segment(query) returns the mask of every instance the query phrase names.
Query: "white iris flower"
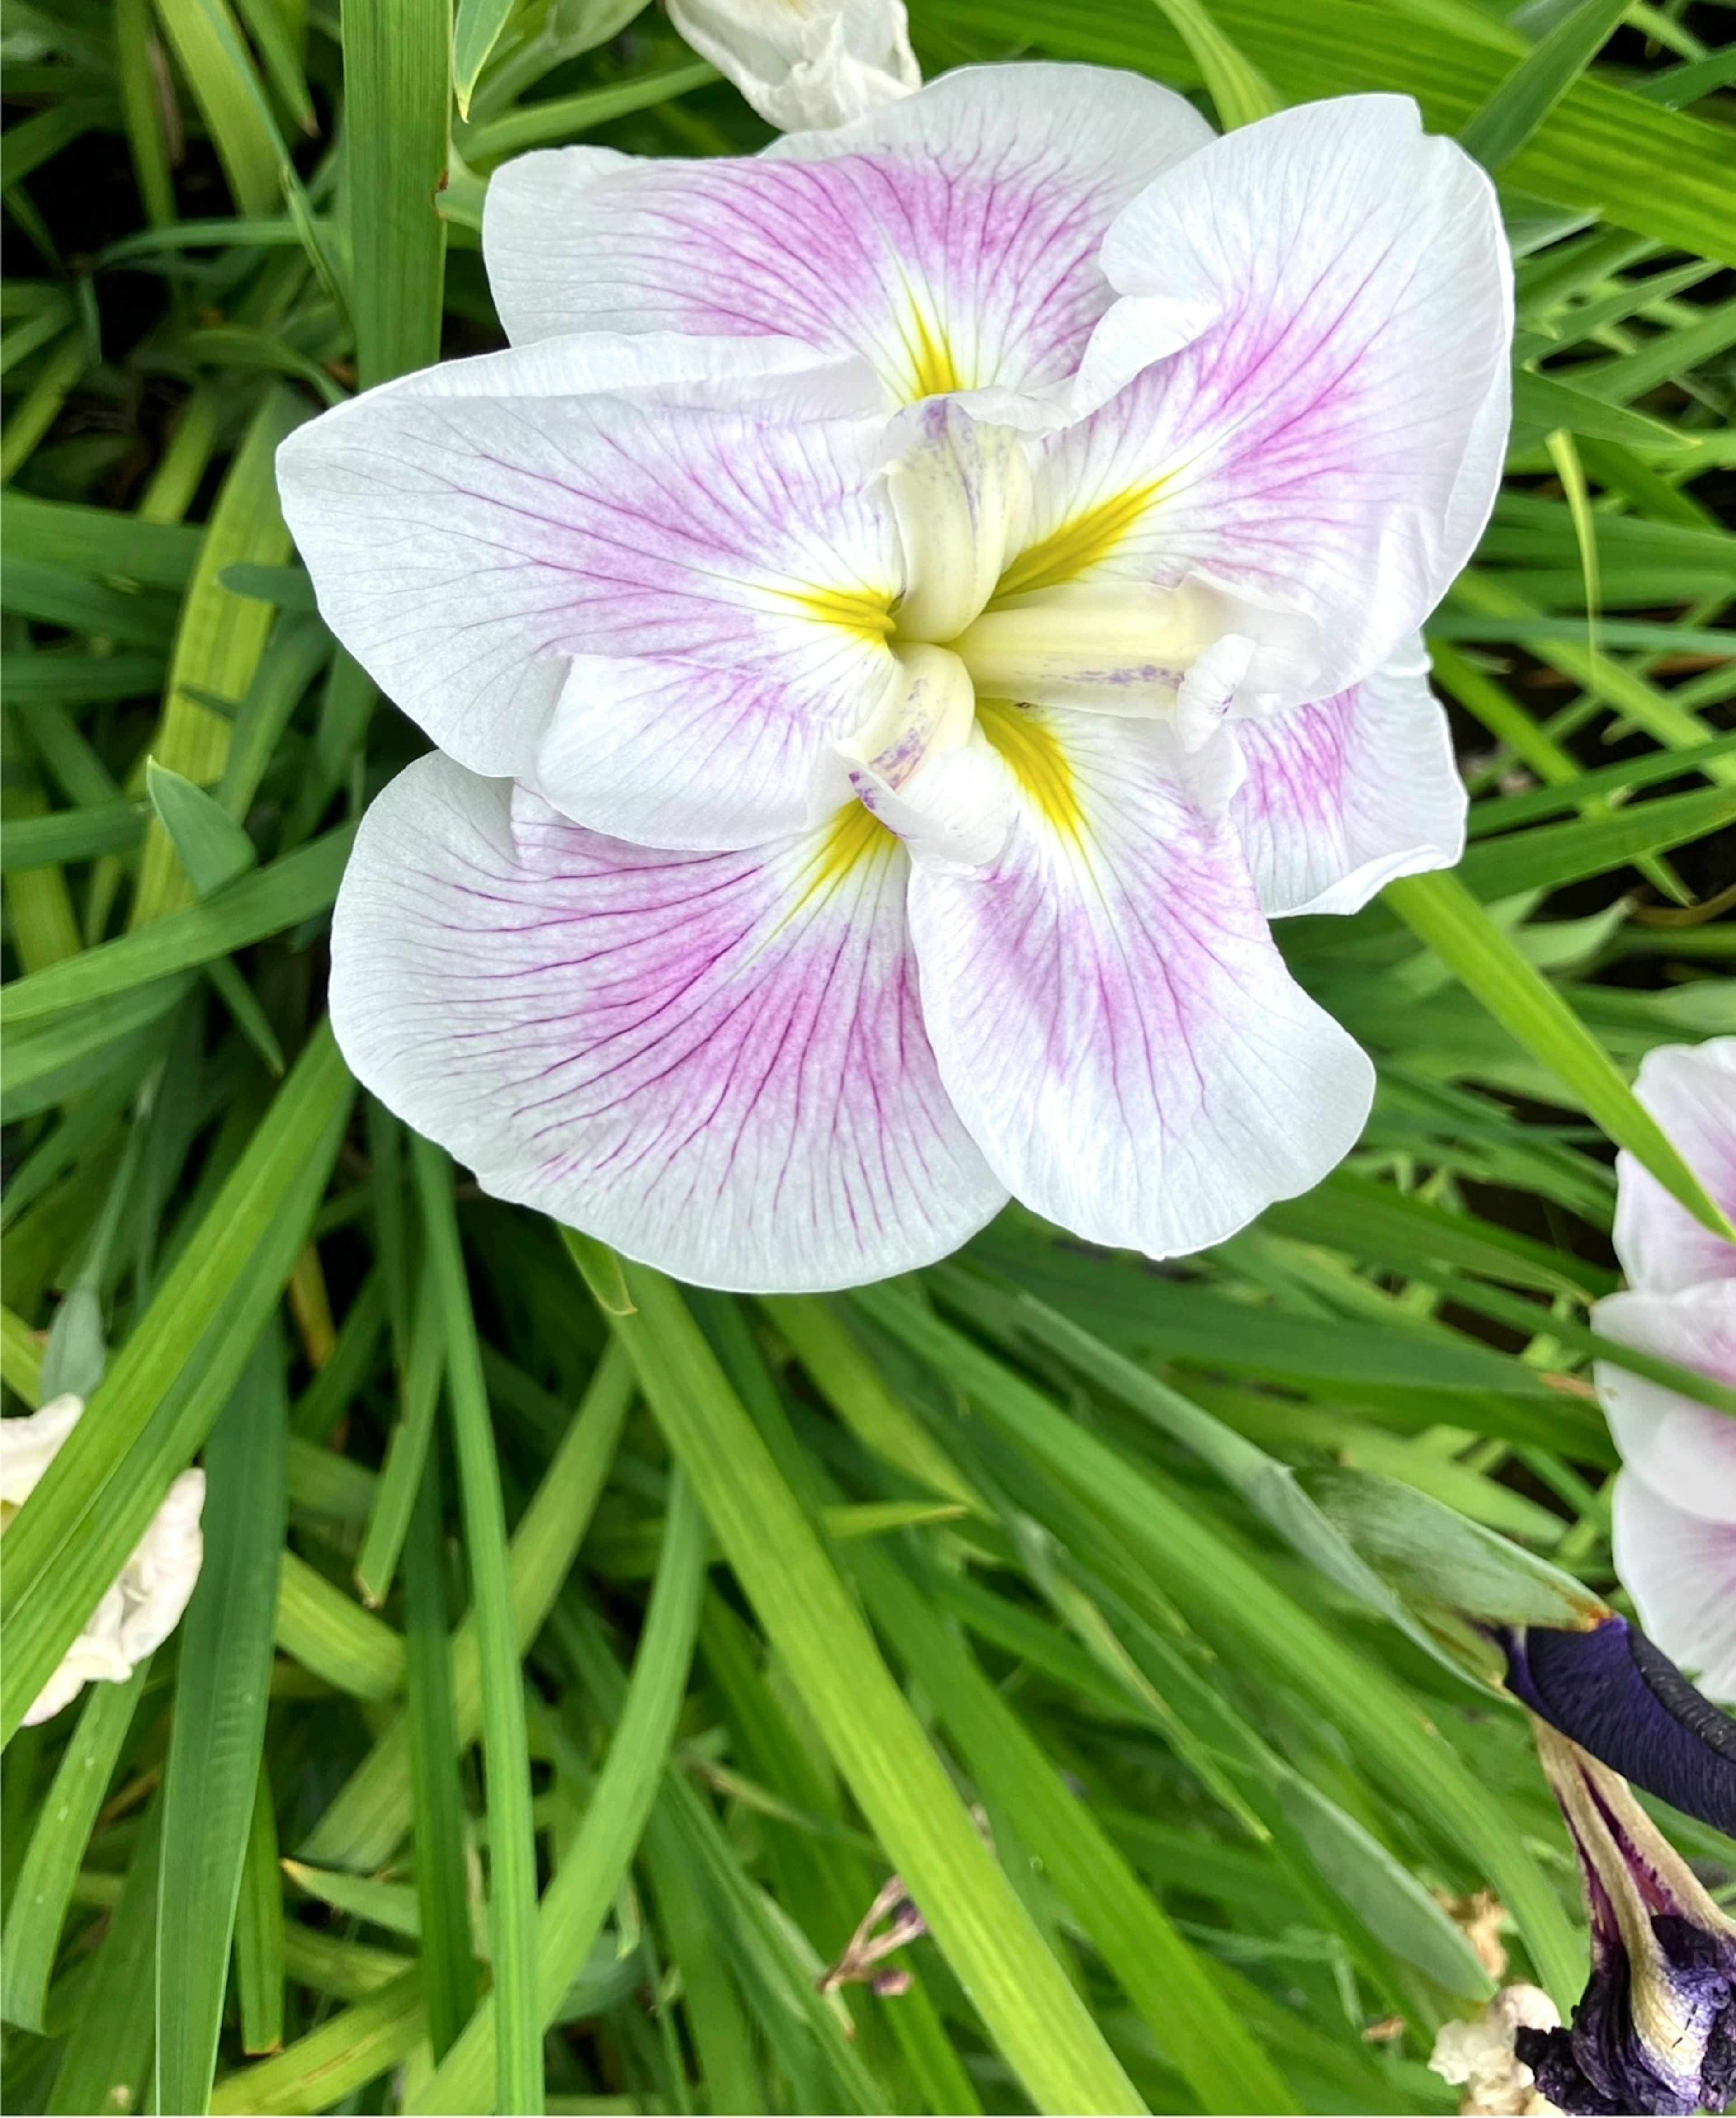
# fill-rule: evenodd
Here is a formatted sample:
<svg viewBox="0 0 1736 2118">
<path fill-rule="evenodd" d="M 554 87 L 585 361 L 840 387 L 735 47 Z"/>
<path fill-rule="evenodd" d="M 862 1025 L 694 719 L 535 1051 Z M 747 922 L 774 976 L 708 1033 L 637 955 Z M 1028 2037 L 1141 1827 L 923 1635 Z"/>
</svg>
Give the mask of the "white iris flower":
<svg viewBox="0 0 1736 2118">
<path fill-rule="evenodd" d="M 1086 1238 L 1162 1256 L 1197 1251 L 1318 1180 L 1357 1139 L 1373 1089 L 1367 1057 L 1289 978 L 1266 923 L 1275 913 L 1353 911 L 1387 880 L 1457 858 L 1465 802 L 1415 633 L 1470 552 L 1495 495 L 1507 423 L 1510 267 L 1488 181 L 1402 98 L 1359 97 L 1293 109 L 1220 140 L 1181 98 L 1129 73 L 1039 64 L 962 70 L 840 130 L 789 137 L 748 160 L 651 162 L 588 147 L 528 155 L 492 180 L 484 257 L 513 349 L 389 384 L 302 428 L 279 456 L 284 504 L 333 631 L 440 747 L 391 785 L 366 816 L 335 917 L 332 1009 L 339 1040 L 360 1079 L 502 1195 L 532 1205 L 691 1281 L 748 1290 L 830 1288 L 900 1272 L 948 1252 L 1013 1195 Z"/>
<path fill-rule="evenodd" d="M 904 0 L 669 0 L 669 17 L 685 40 L 721 72 L 762 116 L 785 132 L 839 126 L 915 90 L 921 76 L 910 47 Z"/>
<path fill-rule="evenodd" d="M 167 1638 L 182 1616 L 197 1582 L 202 1559 L 201 1520 L 205 1493 L 204 1473 L 194 1468 L 177 1477 L 124 1568 L 97 1605 L 24 1718 L 25 1726 L 42 1722 L 62 1710 L 90 1681 L 122 1681 Z M 29 1497 L 85 1411 L 83 1400 L 70 1394 L 54 1398 L 30 1416 L 0 1420 L 0 1530 Z"/>
<path fill-rule="evenodd" d="M 1647 1632 L 1715 1698 L 1736 1704 L 1736 1420 L 1606 1362 L 1595 1370 L 1599 1393 L 1623 1465 L 1613 1502 L 1613 1556 Z M 1618 1158 L 1618 1190 L 1614 1241 L 1631 1288 L 1596 1305 L 1592 1321 L 1605 1335 L 1736 1386 L 1736 1247 L 1704 1228 L 1626 1151 Z M 1736 1036 L 1651 1051 L 1639 1068 L 1636 1092 L 1725 1214 L 1736 1219 Z"/>
</svg>

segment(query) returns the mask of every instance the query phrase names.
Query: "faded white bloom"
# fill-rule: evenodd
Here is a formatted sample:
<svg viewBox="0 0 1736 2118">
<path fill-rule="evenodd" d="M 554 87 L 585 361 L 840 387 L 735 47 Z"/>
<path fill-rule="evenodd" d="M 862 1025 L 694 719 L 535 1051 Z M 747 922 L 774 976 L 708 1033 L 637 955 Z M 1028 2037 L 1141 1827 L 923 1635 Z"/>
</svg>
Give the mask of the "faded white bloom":
<svg viewBox="0 0 1736 2118">
<path fill-rule="evenodd" d="M 200 1521 L 205 1494 L 204 1473 L 195 1468 L 178 1476 L 122 1572 L 102 1598 L 25 1718 L 26 1726 L 43 1722 L 65 1708 L 89 1681 L 121 1681 L 174 1630 L 190 1598 L 203 1559 Z M 36 1486 L 84 1412 L 82 1399 L 68 1394 L 51 1400 L 31 1416 L 0 1421 L 0 1531 L 3 1529 Z"/>
<path fill-rule="evenodd" d="M 1438 2031 L 1428 2066 L 1448 2083 L 1465 2088 L 1460 2107 L 1464 2118 L 1547 2118 L 1558 2109 L 1538 2093 L 1532 2069 L 1516 2056 L 1516 2035 L 1522 2026 L 1542 2031 L 1559 2028 L 1560 2016 L 1549 1996 L 1536 1986 L 1521 1983 L 1503 1987 L 1474 2019 L 1449 2021 Z"/>
<path fill-rule="evenodd" d="M 729 80 L 758 113 L 785 132 L 836 127 L 915 90 L 922 78 L 910 46 L 904 0 L 669 0 L 669 16 L 684 39 Z"/>
</svg>

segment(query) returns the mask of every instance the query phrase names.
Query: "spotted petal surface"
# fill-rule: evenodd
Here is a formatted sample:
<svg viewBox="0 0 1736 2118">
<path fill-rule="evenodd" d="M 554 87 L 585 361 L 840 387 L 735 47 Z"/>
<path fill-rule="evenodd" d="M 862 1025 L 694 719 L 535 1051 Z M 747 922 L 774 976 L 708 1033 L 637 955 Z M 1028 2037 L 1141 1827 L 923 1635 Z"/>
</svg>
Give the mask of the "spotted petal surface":
<svg viewBox="0 0 1736 2118">
<path fill-rule="evenodd" d="M 639 849 L 572 825 L 533 793 L 474 776 L 437 754 L 414 765 L 380 796 L 364 820 L 334 923 L 332 1012 L 342 1048 L 360 1078 L 396 1110 L 467 1163 L 492 1194 L 535 1206 L 690 1280 L 749 1291 L 825 1288 L 882 1277 L 942 1256 L 985 1222 L 1006 1196 L 949 1106 L 924 1034 L 905 923 L 905 855 L 858 806 L 829 829 L 751 853 L 695 855 Z"/>
<path fill-rule="evenodd" d="M 819 348 L 866 354 L 896 403 L 947 389 L 1043 390 L 1069 379 L 1113 294 L 1097 260 L 1104 231 L 1144 184 L 1212 138 L 1206 123 L 1174 93 L 1127 72 L 1035 63 L 1013 67 L 960 69 L 905 99 L 833 131 L 791 135 L 752 160 L 657 162 L 583 146 L 538 152 L 504 165 L 491 179 L 484 228 L 484 256 L 498 310 L 515 342 L 590 329 L 799 336 Z"/>
</svg>

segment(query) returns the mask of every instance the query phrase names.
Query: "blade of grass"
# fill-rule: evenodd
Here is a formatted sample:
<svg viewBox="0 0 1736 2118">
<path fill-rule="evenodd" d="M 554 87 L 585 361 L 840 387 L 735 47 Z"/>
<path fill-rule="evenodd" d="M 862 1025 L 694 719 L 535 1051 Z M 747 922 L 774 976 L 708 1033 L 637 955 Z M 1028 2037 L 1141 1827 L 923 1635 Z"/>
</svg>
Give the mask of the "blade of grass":
<svg viewBox="0 0 1736 2118">
<path fill-rule="evenodd" d="M 543 2109 L 542 2021 L 538 2003 L 535 1854 L 527 1738 L 502 1496 L 487 1395 L 451 1191 L 451 1164 L 440 1149 L 419 1136 L 412 1144 L 417 1192 L 446 1335 L 447 1385 L 475 1617 L 482 1701 L 481 1739 L 489 1820 L 493 2095 L 496 2108 L 505 2113 L 537 2112 Z"/>
<path fill-rule="evenodd" d="M 1627 12 L 1628 0 L 1582 0 L 1514 69 L 1459 130 L 1459 144 L 1493 173 L 1501 169 L 1541 127 L 1546 118 L 1599 53 Z"/>
<path fill-rule="evenodd" d="M 1225 34 L 1201 0 L 1154 0 L 1157 7 L 1186 45 L 1214 104 L 1221 127 L 1226 132 L 1257 121 L 1282 108 L 1282 100 L 1257 67 Z"/>
<path fill-rule="evenodd" d="M 124 993 L 246 947 L 326 910 L 334 900 L 354 835 L 354 825 L 345 825 L 217 891 L 208 899 L 168 914 L 148 928 L 115 937 L 66 963 L 9 983 L 0 994 L 0 1011 L 9 1030 Z M 178 862 L 169 848 L 176 877 L 185 883 Z"/>
<path fill-rule="evenodd" d="M 785 1662 L 829 1748 L 995 2041 L 1044 2111 L 1135 2111 L 1140 2100 L 1079 1997 L 987 1851 L 879 1654 L 811 1523 L 722 1372 L 674 1286 L 648 1268 L 623 1266 L 636 1312 L 608 1320 L 628 1352 L 652 1408 L 768 1636 Z"/>
<path fill-rule="evenodd" d="M 209 2107 L 216 2118 L 296 2118 L 332 2109 L 406 2059 L 422 2034 L 424 2013 L 420 1996 L 420 1972 L 414 1968 L 323 2023 L 262 2064 L 231 2073 L 218 2083 Z"/>
<path fill-rule="evenodd" d="M 231 737 L 231 723 L 201 701 L 201 692 L 238 704 L 246 696 L 269 637 L 275 614 L 270 606 L 222 587 L 220 576 L 231 564 L 282 564 L 289 556 L 290 541 L 275 495 L 275 455 L 277 445 L 312 409 L 305 399 L 286 388 L 273 388 L 255 413 L 218 495 L 183 606 L 159 726 L 148 747 L 158 761 L 201 785 L 215 782 L 224 772 Z M 155 828 L 150 835 L 129 923 L 141 927 L 185 902 L 190 894 L 164 835 Z M 174 0 L 191 20 L 221 0 Z"/>
<path fill-rule="evenodd" d="M 122 1893 L 81 1992 L 48 2105 L 50 2113 L 72 2115 L 143 2110 L 150 2097 L 155 1986 L 153 1965 L 161 1840 L 162 1801 L 160 1792 L 146 1810 L 133 1847 Z"/>
<path fill-rule="evenodd" d="M 697 1632 L 706 1570 L 704 1523 L 687 1482 L 678 1473 L 672 1482 L 660 1562 L 638 1655 L 605 1763 L 590 1792 L 577 1838 L 563 1858 L 544 1899 L 537 1920 L 538 1995 L 540 2021 L 549 2024 L 587 1955 L 637 1847 L 658 1792 L 683 1703 Z M 497 2031 L 495 1998 L 484 2002 L 414 2106 L 420 2111 L 464 2113 L 474 2111 L 487 2091 Z"/>
<path fill-rule="evenodd" d="M 100 1682 L 90 1687 L 72 1736 L 39 1813 L 6 1915 L 3 1948 L 3 2013 L 7 2021 L 26 2029 L 46 2032 L 45 2009 L 59 1938 L 86 1847 L 127 1734 L 150 1666 L 148 1657 L 121 1683 Z"/>
<path fill-rule="evenodd" d="M 353 1085 L 326 1025 L 315 1033 L 243 1155 L 113 1362 L 81 1422 L 7 1532 L 0 1730 L 7 1737 L 138 1541 L 172 1478 L 200 1445 L 229 1396 L 299 1256 L 344 1130 Z"/>
<path fill-rule="evenodd" d="M 1386 887 L 1384 899 L 1521 1046 L 1560 1080 L 1616 1144 L 1630 1150 L 1701 1225 L 1734 1241 L 1736 1235 L 1656 1121 L 1637 1100 L 1600 1043 L 1550 983 L 1532 966 L 1455 876 L 1439 873 L 1399 880 Z"/>
<path fill-rule="evenodd" d="M 182 1625 L 174 1720 L 164 1772 L 162 1867 L 156 1912 L 156 2108 L 166 2111 L 203 2112 L 214 2079 L 234 1924 L 258 1790 L 272 1653 L 273 1583 L 262 1557 L 282 1545 L 286 1517 L 285 1453 L 288 1407 L 281 1346 L 275 1329 L 264 1332 L 207 1444 L 203 1565 Z"/>
<path fill-rule="evenodd" d="M 457 1740 L 453 1722 L 444 1588 L 441 1579 L 441 1513 L 438 1457 L 424 1461 L 405 1551 L 407 1688 L 418 1903 L 428 2037 L 437 2065 L 455 2043 L 475 2006 L 476 1980 L 470 1935 Z"/>
<path fill-rule="evenodd" d="M 348 197 L 354 284 L 352 299 L 359 383 L 364 388 L 438 360 L 447 227 L 434 209 L 445 177 L 453 35 L 450 0 L 350 0 L 342 12 Z"/>
<path fill-rule="evenodd" d="M 1581 1946 L 1508 1815 L 1430 1732 L 1409 1693 L 1338 1640 L 1215 1531 L 1197 1506 L 1174 1494 L 970 1341 L 889 1287 L 859 1289 L 851 1299 L 870 1318 L 967 1394 L 984 1416 L 1137 1543 L 1163 1588 L 1219 1631 L 1226 1631 L 1302 1690 L 1355 1739 L 1395 1792 L 1440 1821 L 1477 1858 L 1519 1925 L 1550 1988 L 1571 2001 L 1582 1977 Z"/>
<path fill-rule="evenodd" d="M 270 2053 L 281 2048 L 285 2032 L 285 1938 L 278 1836 L 266 1760 L 262 1755 L 256 1789 L 236 1917 L 235 1971 L 242 2046 L 248 2054 Z"/>
<path fill-rule="evenodd" d="M 424 1474 L 434 1425 L 444 1362 L 444 1343 L 431 1274 L 424 1271 L 419 1291 L 401 1393 L 402 1413 L 390 1436 L 363 1546 L 355 1566 L 355 1579 L 363 1599 L 372 1608 L 383 1603 L 396 1568 Z"/>
<path fill-rule="evenodd" d="M 526 1650 L 545 1620 L 588 1527 L 610 1468 L 632 1394 L 630 1367 L 618 1349 L 605 1354 L 537 1492 L 519 1522 L 508 1557 L 516 1641 L 520 1651 Z M 300 1851 L 318 1865 L 371 1871 L 386 1863 L 411 1824 L 410 1724 L 402 1718 L 392 1723 L 308 1835 Z M 467 1614 L 450 1643 L 453 1713 L 457 1742 L 474 1742 L 482 1722 L 475 1615 Z"/>
</svg>

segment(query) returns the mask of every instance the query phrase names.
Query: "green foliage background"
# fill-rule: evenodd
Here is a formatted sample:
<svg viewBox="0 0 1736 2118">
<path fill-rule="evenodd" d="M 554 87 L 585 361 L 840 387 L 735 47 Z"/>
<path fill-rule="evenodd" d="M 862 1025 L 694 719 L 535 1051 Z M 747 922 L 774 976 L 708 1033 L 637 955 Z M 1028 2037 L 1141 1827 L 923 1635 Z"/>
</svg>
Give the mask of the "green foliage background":
<svg viewBox="0 0 1736 2118">
<path fill-rule="evenodd" d="M 276 508 L 271 453 L 292 424 L 369 381 L 498 340 L 476 238 L 488 173 L 512 153 L 581 137 L 664 155 L 742 152 L 766 136 L 734 95 L 635 0 L 461 0 L 456 28 L 440 1 L 222 0 L 5 0 L 3 541 L 7 1409 L 76 1386 L 90 1412 L 5 1540 L 4 2102 L 11 2111 L 1447 2111 L 1454 2096 L 1423 2066 L 1437 2025 L 1490 1990 L 1446 1902 L 1493 1891 L 1513 1968 L 1571 2003 L 1584 1973 L 1576 1876 L 1516 1712 L 1435 1653 L 1440 1607 L 1366 1574 L 1311 1498 L 1393 1520 L 1451 1588 L 1467 1522 L 1608 1592 L 1609 1440 L 1589 1388 L 1588 1301 L 1613 1286 L 1611 1140 L 1694 1193 L 1625 1085 L 1648 1047 L 1736 1029 L 1726 906 L 1736 877 L 1731 534 L 1736 55 L 1725 7 L 1566 0 L 915 0 L 925 67 L 1039 52 L 1150 71 L 1234 123 L 1281 101 L 1399 89 L 1498 170 L 1518 265 L 1517 422 L 1502 504 L 1430 641 L 1478 798 L 1459 874 L 1397 885 L 1357 918 L 1284 923 L 1296 971 L 1379 1060 L 1379 1100 L 1359 1151 L 1318 1190 L 1180 1269 L 1084 1251 L 1014 1209 L 951 1264 L 851 1297 L 754 1302 L 685 1292 L 492 1202 L 354 1090 L 322 1023 L 323 934 L 356 814 L 420 742 L 325 633 Z M 147 1668 L 33 1731 L 18 1719 L 181 1468 L 203 1452 L 206 1572 L 187 1621 Z M 929 1922 L 901 1995 L 816 1986 L 895 1869 Z M 1678 1843 L 1729 1885 L 1730 1847 L 1676 1819 Z"/>
</svg>

